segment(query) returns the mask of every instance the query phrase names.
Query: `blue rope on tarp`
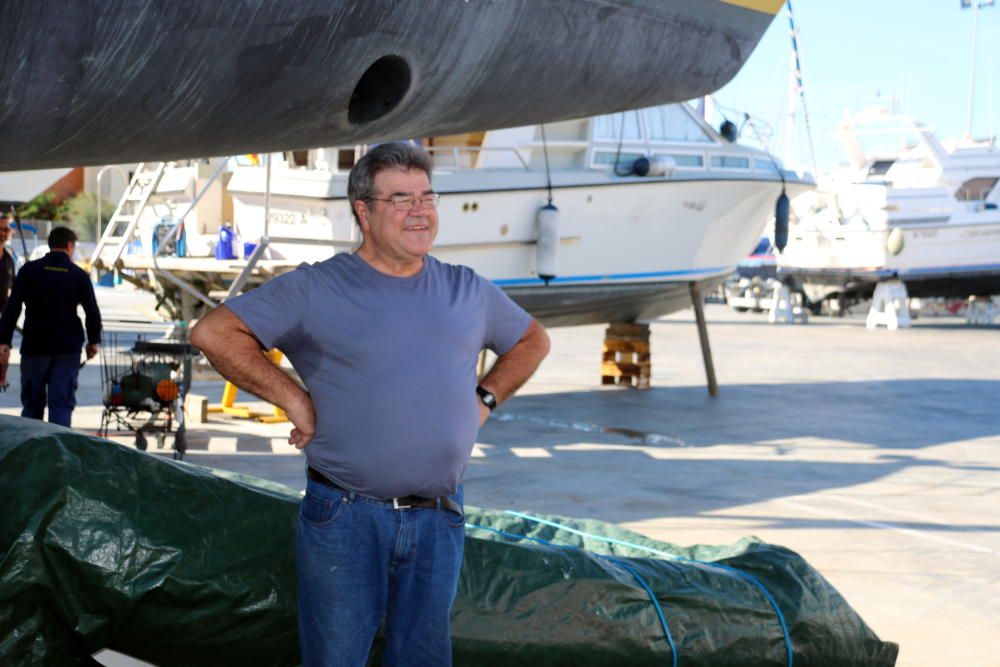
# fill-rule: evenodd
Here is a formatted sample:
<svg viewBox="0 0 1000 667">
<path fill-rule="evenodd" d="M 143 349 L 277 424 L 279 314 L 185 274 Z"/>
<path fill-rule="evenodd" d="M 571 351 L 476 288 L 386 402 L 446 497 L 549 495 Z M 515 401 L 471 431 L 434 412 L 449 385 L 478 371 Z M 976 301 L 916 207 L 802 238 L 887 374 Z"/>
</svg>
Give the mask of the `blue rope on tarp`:
<svg viewBox="0 0 1000 667">
<path fill-rule="evenodd" d="M 725 570 L 738 576 L 758 587 L 777 616 L 782 632 L 786 650 L 787 662 L 787 667 L 794 667 L 794 650 L 787 624 L 783 614 L 774 597 L 763 583 L 753 575 L 728 565 L 680 557 L 673 554 L 641 545 L 581 531 L 562 524 L 512 510 L 505 512 L 509 515 L 565 530 L 578 535 L 645 551 L 656 554 L 675 561 L 694 563 Z"/>
<path fill-rule="evenodd" d="M 672 661 L 672 667 L 678 667 L 678 651 L 668 626 L 660 603 L 648 582 L 632 567 L 618 558 L 596 554 L 592 554 L 598 557 L 614 563 L 631 574 L 645 591 L 651 602 L 656 612 L 667 641 L 671 649 Z M 521 540 L 529 540 L 557 548 L 578 550 L 584 551 L 578 547 L 570 545 L 561 545 L 539 538 L 510 533 L 494 528 L 467 523 L 466 527 L 492 532 L 508 539 Z"/>
<path fill-rule="evenodd" d="M 759 579 L 751 574 L 728 565 L 686 558 L 647 546 L 582 531 L 563 524 L 509 509 L 506 514 L 566 531 L 573 534 L 654 554 L 674 561 L 691 563 L 718 568 L 733 574 L 756 586 L 760 591 L 777 616 L 783 636 L 787 659 L 786 667 L 794 667 L 794 648 L 785 618 L 773 595 Z M 646 582 L 635 572 L 619 559 L 593 554 L 613 561 L 629 570 L 640 582 L 647 591 L 656 609 L 674 656 L 673 666 L 677 666 L 677 650 L 658 601 Z M 581 549 L 570 545 L 558 545 L 539 538 L 523 536 L 469 524 L 471 527 L 489 530 L 515 539 L 527 539 L 558 547 Z"/>
</svg>

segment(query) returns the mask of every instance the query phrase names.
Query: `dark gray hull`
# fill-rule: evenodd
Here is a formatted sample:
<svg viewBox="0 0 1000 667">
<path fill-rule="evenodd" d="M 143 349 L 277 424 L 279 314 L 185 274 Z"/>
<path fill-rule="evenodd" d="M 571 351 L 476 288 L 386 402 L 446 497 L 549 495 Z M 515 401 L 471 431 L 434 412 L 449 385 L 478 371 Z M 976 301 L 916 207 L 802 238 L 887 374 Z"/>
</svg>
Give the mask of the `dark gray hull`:
<svg viewBox="0 0 1000 667">
<path fill-rule="evenodd" d="M 234 154 L 439 135 L 560 120 L 689 99 L 717 90 L 735 75 L 755 47 L 781 3 L 762 2 L 763 12 L 716 0 L 309 0 L 277 2 L 270 0 L 78 0 L 5 0 L 0 7 L 0 147 L 0 171 Z"/>
<path fill-rule="evenodd" d="M 545 287 L 507 287 L 503 290 L 514 300 L 545 326 L 571 326 L 612 322 L 647 321 L 689 307 L 691 303 L 688 282 L 655 282 L 582 285 L 552 285 Z M 703 294 L 707 294 L 724 281 L 725 275 L 696 281 Z"/>
</svg>

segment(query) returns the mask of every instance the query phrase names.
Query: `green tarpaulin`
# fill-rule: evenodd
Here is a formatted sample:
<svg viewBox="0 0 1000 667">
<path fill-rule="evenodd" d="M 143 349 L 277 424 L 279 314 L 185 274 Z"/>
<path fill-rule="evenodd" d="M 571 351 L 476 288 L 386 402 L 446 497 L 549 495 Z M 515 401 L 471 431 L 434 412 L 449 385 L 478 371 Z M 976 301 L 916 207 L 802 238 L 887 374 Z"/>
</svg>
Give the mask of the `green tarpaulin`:
<svg viewBox="0 0 1000 667">
<path fill-rule="evenodd" d="M 0 416 L 0 665 L 73 665 L 104 647 L 160 665 L 296 665 L 299 661 L 295 619 L 294 534 L 299 494 L 265 481 L 179 463 L 36 421 Z M 793 551 L 748 539 L 729 546 L 681 547 L 649 539 L 602 522 L 468 508 L 465 560 L 452 619 L 454 657 L 457 665 L 672 665 L 871 666 L 894 665 L 897 646 L 879 640 L 830 584 Z"/>
</svg>

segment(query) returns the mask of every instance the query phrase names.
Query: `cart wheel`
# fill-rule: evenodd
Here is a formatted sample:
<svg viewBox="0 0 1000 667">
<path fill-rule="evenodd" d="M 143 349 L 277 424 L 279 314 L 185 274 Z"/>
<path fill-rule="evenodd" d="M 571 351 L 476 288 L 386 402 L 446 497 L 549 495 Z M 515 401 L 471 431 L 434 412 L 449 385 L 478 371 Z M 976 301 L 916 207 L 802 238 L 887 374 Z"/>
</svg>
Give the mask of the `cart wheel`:
<svg viewBox="0 0 1000 667">
<path fill-rule="evenodd" d="M 135 438 L 135 447 L 142 451 L 147 451 L 147 440 L 145 434 L 141 430 L 137 430 Z"/>
<path fill-rule="evenodd" d="M 157 444 L 157 449 L 163 449 L 165 442 L 165 434 L 161 432 L 155 435 Z"/>
</svg>

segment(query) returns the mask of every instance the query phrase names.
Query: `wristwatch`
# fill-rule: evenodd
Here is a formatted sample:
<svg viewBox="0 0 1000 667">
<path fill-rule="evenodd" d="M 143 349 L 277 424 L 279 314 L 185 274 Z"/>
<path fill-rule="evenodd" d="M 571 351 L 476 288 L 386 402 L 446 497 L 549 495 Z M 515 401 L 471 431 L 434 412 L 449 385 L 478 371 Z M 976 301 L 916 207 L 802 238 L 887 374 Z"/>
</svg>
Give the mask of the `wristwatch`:
<svg viewBox="0 0 1000 667">
<path fill-rule="evenodd" d="M 480 385 L 476 387 L 476 392 L 480 398 L 481 402 L 492 412 L 497 406 L 497 399 L 494 394 Z"/>
</svg>

